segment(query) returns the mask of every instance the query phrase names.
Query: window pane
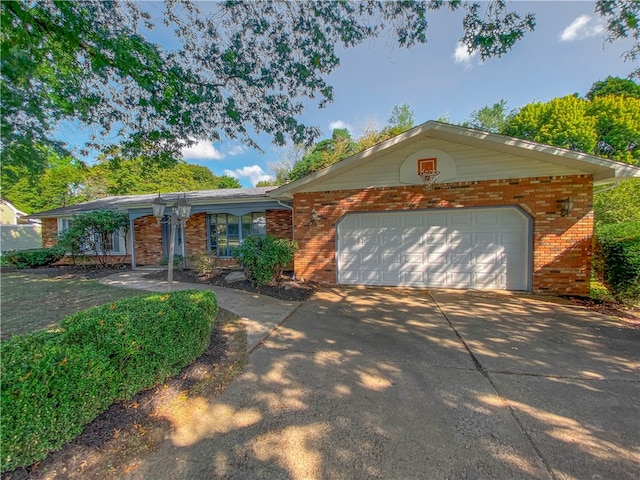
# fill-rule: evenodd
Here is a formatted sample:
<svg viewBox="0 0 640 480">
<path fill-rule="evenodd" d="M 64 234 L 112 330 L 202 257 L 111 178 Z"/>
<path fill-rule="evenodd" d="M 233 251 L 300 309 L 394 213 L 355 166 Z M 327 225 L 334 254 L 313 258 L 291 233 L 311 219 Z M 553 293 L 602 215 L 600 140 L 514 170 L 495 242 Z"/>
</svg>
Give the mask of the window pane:
<svg viewBox="0 0 640 480">
<path fill-rule="evenodd" d="M 239 234 L 239 218 L 238 216 L 229 214 L 227 218 L 227 234 L 230 236 L 238 236 Z"/>
<path fill-rule="evenodd" d="M 266 236 L 266 218 L 264 213 L 254 213 L 253 216 L 253 223 L 252 234 L 255 235 Z"/>
<path fill-rule="evenodd" d="M 247 237 L 252 234 L 252 214 L 246 214 L 242 216 L 242 240 L 243 240 Z"/>
</svg>

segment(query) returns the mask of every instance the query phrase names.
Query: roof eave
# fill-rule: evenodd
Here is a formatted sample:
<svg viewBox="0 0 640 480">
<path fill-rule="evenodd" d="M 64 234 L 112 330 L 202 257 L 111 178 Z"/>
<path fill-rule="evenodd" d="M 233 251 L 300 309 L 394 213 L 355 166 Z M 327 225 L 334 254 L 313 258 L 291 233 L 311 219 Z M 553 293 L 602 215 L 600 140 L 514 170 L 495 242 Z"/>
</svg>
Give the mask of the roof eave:
<svg viewBox="0 0 640 480">
<path fill-rule="evenodd" d="M 278 198 L 290 200 L 295 192 L 305 187 L 352 169 L 376 154 L 414 137 L 422 136 L 500 151 L 575 168 L 577 172 L 594 174 L 594 183 L 605 183 L 629 178 L 640 177 L 640 168 L 634 166 L 595 156 L 554 146 L 546 145 L 526 140 L 433 121 L 429 121 L 410 130 L 378 144 L 321 170 L 313 173 L 270 192 L 269 195 Z"/>
</svg>

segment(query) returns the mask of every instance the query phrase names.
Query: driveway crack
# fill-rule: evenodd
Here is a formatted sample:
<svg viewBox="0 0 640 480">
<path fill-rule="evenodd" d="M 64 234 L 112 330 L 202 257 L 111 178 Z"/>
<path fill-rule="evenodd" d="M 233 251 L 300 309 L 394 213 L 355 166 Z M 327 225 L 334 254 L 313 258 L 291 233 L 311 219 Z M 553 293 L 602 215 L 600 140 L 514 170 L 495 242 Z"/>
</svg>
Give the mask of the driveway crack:
<svg viewBox="0 0 640 480">
<path fill-rule="evenodd" d="M 554 474 L 553 470 L 531 436 L 524 427 L 508 400 L 497 387 L 490 375 L 490 372 L 484 368 L 464 339 L 431 293 L 427 293 L 437 308 L 467 352 L 475 366 L 476 370 L 482 374 L 487 380 L 502 403 L 503 403 L 518 426 L 521 432 L 528 442 L 546 469 L 552 479 L 556 480 L 558 477 Z"/>
</svg>

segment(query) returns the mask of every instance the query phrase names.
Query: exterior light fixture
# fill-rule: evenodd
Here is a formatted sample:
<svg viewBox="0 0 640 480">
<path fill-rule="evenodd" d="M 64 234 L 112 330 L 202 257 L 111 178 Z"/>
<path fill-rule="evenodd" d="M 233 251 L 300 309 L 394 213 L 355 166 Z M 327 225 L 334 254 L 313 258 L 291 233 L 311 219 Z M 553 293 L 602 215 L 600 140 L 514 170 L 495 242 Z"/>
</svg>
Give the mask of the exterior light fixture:
<svg viewBox="0 0 640 480">
<path fill-rule="evenodd" d="M 191 213 L 191 205 L 186 198 L 186 193 L 184 196 L 177 201 L 172 208 L 172 211 L 176 216 L 179 221 L 186 221 L 190 217 Z"/>
<path fill-rule="evenodd" d="M 310 224 L 313 226 L 317 226 L 318 218 L 318 213 L 315 209 L 315 208 L 311 211 L 310 216 Z"/>
<path fill-rule="evenodd" d="M 167 203 L 160 195 L 159 193 L 157 198 L 154 199 L 152 203 L 153 216 L 155 217 L 159 225 L 161 223 Z"/>
<path fill-rule="evenodd" d="M 168 265 L 168 284 L 167 291 L 171 291 L 173 280 L 174 261 L 175 251 L 175 238 L 178 225 L 184 226 L 191 213 L 191 205 L 186 198 L 186 194 L 180 197 L 172 207 L 168 220 L 163 221 L 167 202 L 158 193 L 158 197 L 151 202 L 153 214 L 159 225 L 164 224 L 170 224 L 171 229 Z"/>
<path fill-rule="evenodd" d="M 561 216 L 566 217 L 572 210 L 574 206 L 574 202 L 571 196 L 566 199 L 562 200 L 561 209 Z"/>
</svg>

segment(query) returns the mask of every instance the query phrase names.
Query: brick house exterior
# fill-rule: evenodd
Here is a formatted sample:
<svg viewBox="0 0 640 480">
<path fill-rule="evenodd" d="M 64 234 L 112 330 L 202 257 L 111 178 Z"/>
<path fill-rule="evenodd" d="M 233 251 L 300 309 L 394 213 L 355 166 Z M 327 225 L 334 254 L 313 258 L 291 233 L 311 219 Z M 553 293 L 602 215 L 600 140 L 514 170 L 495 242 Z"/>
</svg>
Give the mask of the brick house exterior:
<svg viewBox="0 0 640 480">
<path fill-rule="evenodd" d="M 313 192 L 296 195 L 294 201 L 296 239 L 300 247 L 295 258 L 296 272 L 299 276 L 329 283 L 335 283 L 336 273 L 335 248 L 335 225 L 345 213 L 370 210 L 389 211 L 512 205 L 517 205 L 533 217 L 533 291 L 581 295 L 588 295 L 591 265 L 590 256 L 593 224 L 591 175 L 580 176 L 509 179 L 497 181 L 463 182 L 437 186 L 426 194 L 421 186 L 375 188 L 366 190 L 346 190 L 331 192 Z M 565 218 L 558 212 L 557 203 L 571 195 L 575 198 L 574 209 Z M 316 226 L 310 225 L 309 216 L 313 207 L 317 210 L 319 220 Z M 558 261 L 558 252 L 562 252 L 562 260 Z"/>
<path fill-rule="evenodd" d="M 374 285 L 441 286 L 456 288 L 503 288 L 555 294 L 589 295 L 593 222 L 593 184 L 640 176 L 639 168 L 576 152 L 436 122 L 427 123 L 272 192 L 271 197 L 292 201 L 295 238 L 300 247 L 295 256 L 295 272 L 298 277 L 333 284 L 337 283 Z M 523 248 L 509 258 L 519 260 L 521 282 L 511 282 L 498 268 L 509 271 L 508 261 L 498 266 L 494 278 L 506 278 L 501 287 L 499 280 L 482 283 L 485 272 L 474 273 L 473 269 L 480 266 L 484 246 L 479 239 L 488 232 L 472 226 L 461 227 L 467 238 L 479 243 L 461 249 L 452 244 L 436 246 L 451 249 L 440 253 L 443 265 L 429 264 L 432 257 L 423 253 L 434 247 L 425 238 L 432 227 L 423 226 L 436 217 L 448 218 L 450 223 L 464 217 L 498 216 L 503 212 L 520 218 Z M 422 165 L 437 166 L 440 176 L 433 187 L 425 189 L 418 174 Z M 454 274 L 446 284 L 447 268 L 455 269 L 457 258 L 466 258 L 470 280 L 458 281 Z M 347 227 L 376 218 L 377 239 L 370 237 L 370 227 Z M 406 266 L 422 253 L 422 263 L 417 268 L 421 277 L 413 277 L 415 271 Z M 452 224 L 436 228 L 452 238 L 458 233 Z M 505 245 L 493 245 L 490 255 L 498 256 L 509 247 Z M 390 229 L 389 240 L 384 240 L 384 229 Z M 358 252 L 359 259 L 341 250 Z M 390 224 L 406 226 L 385 227 L 381 220 Z"/>
<path fill-rule="evenodd" d="M 291 239 L 293 235 L 290 205 L 270 199 L 267 194 L 273 187 L 264 188 L 244 188 L 209 191 L 188 192 L 187 196 L 192 206 L 192 214 L 187 220 L 179 240 L 184 241 L 184 246 L 176 249 L 176 255 L 184 254 L 188 266 L 193 258 L 198 255 L 211 253 L 210 230 L 210 216 L 218 214 L 228 214 L 237 219 L 248 213 L 256 213 L 264 217 L 265 225 L 264 233 L 278 237 Z M 157 195 L 134 195 L 136 196 L 110 197 L 61 208 L 33 215 L 42 219 L 43 231 L 43 247 L 55 246 L 63 219 L 72 220 L 73 216 L 81 213 L 104 208 L 113 209 L 127 213 L 130 219 L 130 226 L 126 242 L 126 255 L 113 255 L 113 263 L 129 263 L 135 267 L 161 264 L 166 258 L 169 242 L 167 226 L 159 225 L 152 213 L 151 203 Z M 236 266 L 235 260 L 229 256 L 220 258 L 221 265 Z M 163 195 L 170 204 L 183 195 L 175 193 Z M 62 263 L 68 263 L 71 259 L 63 259 Z"/>
<path fill-rule="evenodd" d="M 213 223 L 219 214 L 236 220 L 252 212 L 259 212 L 265 223 L 263 233 L 296 240 L 298 246 L 293 267 L 298 278 L 332 284 L 349 284 L 526 290 L 536 293 L 588 295 L 590 282 L 594 184 L 640 176 L 640 168 L 576 152 L 436 122 L 429 122 L 294 182 L 278 187 L 195 192 L 186 194 L 194 207 L 183 231 L 184 244 L 178 252 L 187 258 L 212 251 Z M 131 228 L 127 251 L 132 266 L 158 264 L 166 254 L 167 234 L 152 215 L 151 203 L 156 196 L 146 195 L 103 199 L 34 215 L 42 220 L 44 246 L 54 245 L 60 218 L 98 208 L 112 208 L 129 213 Z M 419 172 L 426 168 L 440 172 L 435 184 L 428 189 L 423 185 Z M 169 204 L 182 194 L 166 194 Z M 233 263 L 228 254 L 223 261 Z"/>
</svg>

